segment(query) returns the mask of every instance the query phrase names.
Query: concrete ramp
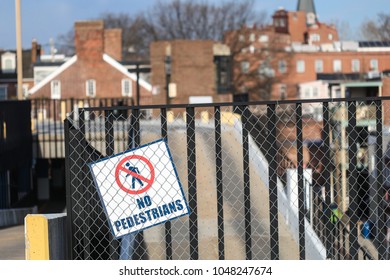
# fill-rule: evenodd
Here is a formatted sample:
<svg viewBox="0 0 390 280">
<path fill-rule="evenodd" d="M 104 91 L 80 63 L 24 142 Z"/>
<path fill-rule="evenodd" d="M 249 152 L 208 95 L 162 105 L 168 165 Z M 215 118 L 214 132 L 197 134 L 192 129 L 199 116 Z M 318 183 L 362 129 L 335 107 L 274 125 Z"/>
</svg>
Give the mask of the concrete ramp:
<svg viewBox="0 0 390 280">
<path fill-rule="evenodd" d="M 245 231 L 243 181 L 243 162 L 242 145 L 236 135 L 235 128 L 229 125 L 223 126 L 222 137 L 222 163 L 223 178 L 225 258 L 233 260 L 238 259 L 245 259 Z M 199 250 L 199 259 L 205 260 L 210 259 L 218 259 L 218 238 L 215 151 L 214 128 L 205 125 L 196 127 L 196 171 L 198 208 Z M 270 259 L 269 199 L 268 189 L 256 171 L 257 167 L 251 160 L 250 165 L 251 202 L 252 252 L 253 259 Z M 169 145 L 185 194 L 188 194 L 187 169 L 187 151 L 186 132 L 184 126 L 177 125 L 169 129 Z M 189 223 L 188 216 L 172 221 L 173 259 L 189 259 L 190 246 L 189 239 Z M 164 225 L 161 225 L 145 230 L 144 234 L 150 259 L 165 259 L 165 232 Z M 284 219 L 283 215 L 279 215 L 280 259 L 297 259 L 299 255 L 297 245 Z M 141 134 L 142 145 L 160 138 L 159 127 L 150 126 L 143 124 Z"/>
</svg>

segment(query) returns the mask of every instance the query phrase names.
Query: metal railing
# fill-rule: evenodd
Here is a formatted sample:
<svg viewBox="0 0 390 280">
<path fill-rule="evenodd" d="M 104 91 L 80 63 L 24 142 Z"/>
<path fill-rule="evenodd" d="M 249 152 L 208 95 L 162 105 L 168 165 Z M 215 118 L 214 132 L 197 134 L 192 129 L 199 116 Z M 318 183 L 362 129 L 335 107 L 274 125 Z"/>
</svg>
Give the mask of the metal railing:
<svg viewBox="0 0 390 280">
<path fill-rule="evenodd" d="M 385 241 L 387 216 L 382 202 L 385 195 L 385 180 L 384 151 L 390 135 L 386 134 L 386 103 L 390 98 L 369 98 L 365 99 L 350 99 L 233 103 L 128 107 L 124 106 L 84 108 L 69 116 L 65 122 L 65 130 L 67 170 L 69 259 L 118 259 L 122 254 L 125 239 L 114 239 L 98 193 L 87 165 L 102 158 L 111 158 L 117 154 L 163 137 L 171 149 L 191 212 L 189 216 L 135 234 L 134 254 L 128 256 L 133 259 L 231 259 L 309 259 L 314 258 L 345 259 L 372 258 L 371 253 L 358 242 L 361 235 L 359 225 L 367 218 L 374 223 L 377 232 L 371 235 L 371 240 L 379 259 L 387 259 Z M 357 182 L 358 168 L 361 164 L 369 168 L 369 190 L 364 190 L 371 201 L 365 216 L 361 215 L 361 182 Z M 363 102 L 375 107 L 375 119 L 362 119 L 357 116 L 357 102 Z M 322 107 L 322 116 L 313 122 L 314 116 L 302 116 L 302 105 L 309 106 L 314 103 Z M 295 168 L 296 178 L 280 179 L 280 157 L 290 163 L 286 167 Z M 305 171 L 312 166 L 311 201 L 309 210 L 306 201 Z M 344 215 L 334 220 L 330 206 L 334 202 Z M 307 144 L 311 141 L 321 141 L 317 151 L 307 151 Z M 140 110 L 148 110 L 150 117 L 146 120 L 141 118 Z M 369 134 L 361 133 L 361 125 Z"/>
</svg>

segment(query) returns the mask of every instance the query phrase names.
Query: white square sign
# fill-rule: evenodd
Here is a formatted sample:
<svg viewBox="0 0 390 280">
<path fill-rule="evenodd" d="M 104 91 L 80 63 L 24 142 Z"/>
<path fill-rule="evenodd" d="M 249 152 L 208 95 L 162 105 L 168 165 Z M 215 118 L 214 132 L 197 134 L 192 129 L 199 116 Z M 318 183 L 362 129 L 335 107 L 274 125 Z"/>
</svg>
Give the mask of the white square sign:
<svg viewBox="0 0 390 280">
<path fill-rule="evenodd" d="M 115 238 L 119 238 L 127 234 L 137 232 L 164 222 L 184 215 L 189 214 L 189 208 L 175 167 L 167 143 L 162 139 L 132 150 L 109 157 L 89 164 L 97 188 L 99 193 L 112 231 Z"/>
</svg>

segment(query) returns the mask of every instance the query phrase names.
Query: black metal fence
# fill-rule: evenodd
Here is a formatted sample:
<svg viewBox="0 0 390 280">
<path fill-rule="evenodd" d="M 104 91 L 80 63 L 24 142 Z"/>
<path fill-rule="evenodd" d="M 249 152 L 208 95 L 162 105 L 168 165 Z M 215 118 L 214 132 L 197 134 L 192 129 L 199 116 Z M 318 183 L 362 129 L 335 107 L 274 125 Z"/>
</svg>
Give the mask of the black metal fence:
<svg viewBox="0 0 390 280">
<path fill-rule="evenodd" d="M 125 106 L 82 108 L 65 120 L 65 132 L 69 258 L 76 259 L 209 259 L 388 259 L 388 239 L 389 210 L 387 206 L 387 168 L 385 164 L 385 151 L 390 138 L 387 132 L 387 98 L 292 101 L 129 107 Z M 117 154 L 164 137 L 171 150 L 190 210 L 190 214 L 129 236 L 134 244 L 129 250 L 129 238 L 115 239 L 91 173 L 87 165 L 103 158 L 111 159 Z M 140 110 L 148 110 L 149 118 L 142 118 Z"/>
<path fill-rule="evenodd" d="M 79 108 L 117 106 L 129 106 L 133 105 L 133 100 L 130 98 L 105 98 L 71 99 L 45 99 L 35 99 L 31 100 L 31 109 L 32 131 L 34 136 L 33 141 L 34 153 L 34 157 L 40 159 L 57 159 L 65 157 L 64 134 L 64 121 L 71 112 L 77 112 Z M 74 121 L 77 121 L 78 114 L 74 114 Z M 121 114 L 121 112 L 116 112 L 116 114 Z"/>
<path fill-rule="evenodd" d="M 27 199 L 31 194 L 33 190 L 30 180 L 31 176 L 31 168 L 33 159 L 32 154 L 32 139 L 30 118 L 31 104 L 29 101 L 0 101 L 0 209 L 15 207 L 20 207 L 17 202 Z"/>
</svg>

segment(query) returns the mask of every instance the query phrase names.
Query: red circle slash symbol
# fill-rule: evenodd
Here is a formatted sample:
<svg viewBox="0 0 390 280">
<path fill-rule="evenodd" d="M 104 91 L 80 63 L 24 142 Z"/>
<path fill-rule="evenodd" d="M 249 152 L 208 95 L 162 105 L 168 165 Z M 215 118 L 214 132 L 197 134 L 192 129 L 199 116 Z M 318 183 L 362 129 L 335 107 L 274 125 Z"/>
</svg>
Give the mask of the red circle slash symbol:
<svg viewBox="0 0 390 280">
<path fill-rule="evenodd" d="M 136 155 L 132 155 L 124 158 L 117 164 L 115 171 L 115 179 L 118 186 L 124 191 L 129 194 L 140 194 L 146 192 L 152 185 L 154 181 L 155 177 L 155 172 L 153 166 L 148 159 L 142 156 Z M 133 182 L 132 189 L 127 188 L 120 180 L 120 172 L 126 173 L 125 179 L 130 175 Z M 136 165 L 141 162 L 143 162 L 148 168 L 150 172 L 150 176 L 151 177 L 147 178 L 141 175 Z M 143 187 L 137 190 L 133 190 L 136 182 Z M 138 163 L 134 161 L 132 162 L 137 164 L 133 166 L 130 165 L 130 160 L 138 160 Z"/>
</svg>

